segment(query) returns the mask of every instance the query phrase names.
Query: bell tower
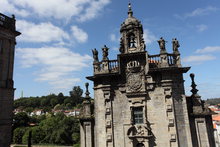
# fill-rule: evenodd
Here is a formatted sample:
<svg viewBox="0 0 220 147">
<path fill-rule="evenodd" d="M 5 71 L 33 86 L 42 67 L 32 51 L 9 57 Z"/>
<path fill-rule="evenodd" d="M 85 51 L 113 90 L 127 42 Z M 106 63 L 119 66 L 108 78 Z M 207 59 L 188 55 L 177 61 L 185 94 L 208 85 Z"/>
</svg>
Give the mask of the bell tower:
<svg viewBox="0 0 220 147">
<path fill-rule="evenodd" d="M 129 2 L 128 11 L 128 17 L 121 25 L 120 34 L 121 32 L 120 48 L 121 49 L 119 49 L 122 54 L 127 53 L 141 52 L 145 51 L 145 46 L 143 36 L 143 28 L 141 22 L 134 17 L 133 14 L 132 7 L 131 9 L 131 5 Z"/>
<path fill-rule="evenodd" d="M 11 142 L 11 136 L 12 118 L 13 112 L 14 88 L 13 75 L 14 57 L 16 40 L 15 37 L 21 34 L 15 30 L 15 18 L 13 14 L 11 18 L 6 16 L 0 13 L 0 135 L 0 147 L 9 147 Z"/>
</svg>

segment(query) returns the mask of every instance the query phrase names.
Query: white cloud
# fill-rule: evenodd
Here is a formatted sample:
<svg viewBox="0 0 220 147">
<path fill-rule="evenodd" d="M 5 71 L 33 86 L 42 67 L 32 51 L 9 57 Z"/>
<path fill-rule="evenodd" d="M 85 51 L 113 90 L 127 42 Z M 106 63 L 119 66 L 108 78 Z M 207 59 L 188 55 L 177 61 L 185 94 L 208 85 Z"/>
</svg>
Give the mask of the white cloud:
<svg viewBox="0 0 220 147">
<path fill-rule="evenodd" d="M 144 35 L 143 36 L 146 44 L 149 44 L 155 41 L 156 40 L 156 36 L 149 31 L 150 30 L 144 29 Z"/>
<path fill-rule="evenodd" d="M 23 17 L 27 17 L 29 14 L 29 12 L 23 9 L 16 8 L 16 6 L 12 4 L 12 2 L 8 0 L 1 0 L 0 3 L 1 8 L 0 6 L 0 12 L 5 13 L 15 14 Z"/>
<path fill-rule="evenodd" d="M 112 50 L 117 51 L 119 51 L 119 48 L 115 46 L 114 47 L 113 45 Z"/>
<path fill-rule="evenodd" d="M 0 3 L 0 11 L 4 13 L 6 12 L 11 13 L 15 13 L 15 14 L 20 16 L 25 17 L 32 15 L 37 15 L 38 17 L 45 18 L 49 18 L 51 17 L 57 19 L 62 19 L 69 20 L 73 17 L 79 21 L 83 22 L 84 21 L 90 20 L 98 16 L 98 14 L 102 14 L 100 12 L 106 5 L 110 3 L 110 0 L 1 0 Z"/>
<path fill-rule="evenodd" d="M 220 46 L 208 46 L 202 49 L 198 49 L 197 48 L 196 53 L 208 53 L 220 51 Z"/>
<path fill-rule="evenodd" d="M 37 24 L 30 22 L 28 22 L 24 20 L 17 20 L 16 26 L 17 24 L 17 30 L 23 33 L 17 38 L 21 41 L 28 42 L 47 42 L 56 41 L 61 42 L 66 39 L 69 39 L 69 35 L 60 28 L 56 26 L 55 26 L 49 22 L 45 23 L 41 23 Z"/>
<path fill-rule="evenodd" d="M 196 28 L 197 28 L 199 32 L 203 32 L 203 31 L 207 30 L 208 26 L 207 28 L 207 25 L 201 24 L 202 25 L 197 25 Z"/>
<path fill-rule="evenodd" d="M 208 61 L 216 59 L 217 58 L 211 55 L 193 55 L 191 56 L 190 56 L 183 58 L 183 62 L 187 63 L 191 62 L 190 63 L 194 62 L 192 63 L 201 63 L 205 61 Z"/>
<path fill-rule="evenodd" d="M 74 72 L 77 72 L 88 66 L 92 59 L 89 55 L 81 55 L 77 53 L 75 53 L 71 51 L 67 48 L 51 47 L 44 47 L 40 48 L 20 48 L 16 49 L 17 57 L 21 59 L 20 61 L 23 67 L 26 68 L 32 68 L 30 67 L 40 68 L 40 70 L 37 70 L 36 73 L 37 78 L 34 80 L 47 82 L 50 84 L 55 88 L 68 88 L 76 82 L 77 82 L 81 80 L 77 77 L 73 77 Z"/>
<path fill-rule="evenodd" d="M 206 15 L 210 13 L 211 12 L 213 12 L 217 10 L 217 8 L 212 6 L 209 6 L 205 8 L 198 8 L 193 11 L 189 13 L 185 14 L 185 17 L 192 17 Z"/>
<path fill-rule="evenodd" d="M 109 35 L 110 41 L 118 43 L 120 42 L 120 35 L 117 35 L 113 33 L 112 33 Z"/>
<path fill-rule="evenodd" d="M 71 27 L 72 34 L 76 40 L 80 43 L 83 43 L 87 41 L 88 39 L 88 34 L 77 26 L 75 25 Z"/>
<path fill-rule="evenodd" d="M 116 35 L 114 34 L 110 34 L 110 41 L 114 42 L 118 41 Z"/>
<path fill-rule="evenodd" d="M 211 6 L 209 6 L 205 8 L 198 8 L 192 11 L 193 12 L 186 13 L 182 15 L 175 14 L 174 16 L 181 19 L 184 19 L 192 17 L 201 16 L 207 15 L 211 13 L 212 12 L 214 12 L 218 10 L 218 8 Z"/>
<path fill-rule="evenodd" d="M 79 16 L 78 21 L 83 22 L 94 18 L 98 16 L 98 14 L 102 14 L 100 12 L 104 7 L 105 6 L 110 3 L 110 0 L 91 0 L 88 7 L 87 7 L 83 13 Z"/>
</svg>

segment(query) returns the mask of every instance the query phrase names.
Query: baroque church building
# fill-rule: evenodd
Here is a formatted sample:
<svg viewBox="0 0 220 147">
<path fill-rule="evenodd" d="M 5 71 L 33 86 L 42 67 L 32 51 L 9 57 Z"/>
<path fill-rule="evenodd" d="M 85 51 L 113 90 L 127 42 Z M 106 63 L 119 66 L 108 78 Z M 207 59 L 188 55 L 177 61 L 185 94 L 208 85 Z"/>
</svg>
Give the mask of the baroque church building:
<svg viewBox="0 0 220 147">
<path fill-rule="evenodd" d="M 86 84 L 86 97 L 84 98 L 83 107 L 81 111 L 80 123 L 81 139 L 81 147 L 215 147 L 214 140 L 211 113 L 209 109 L 204 107 L 204 103 L 201 99 L 197 92 L 196 85 L 194 79 L 194 74 L 190 74 L 192 81 L 192 96 L 185 96 L 183 73 L 189 72 L 190 67 L 182 67 L 180 57 L 178 39 L 173 39 L 173 53 L 166 52 L 165 41 L 162 37 L 158 41 L 160 49 L 160 53 L 155 55 L 150 55 L 146 50 L 143 35 L 143 28 L 141 22 L 133 16 L 133 12 L 129 3 L 128 17 L 121 25 L 120 31 L 121 35 L 119 53 L 116 60 L 108 60 L 108 53 L 109 48 L 105 45 L 102 49 L 102 58 L 99 62 L 98 52 L 95 48 L 93 52 L 94 63 L 93 61 L 94 72 L 93 75 L 86 78 L 94 82 L 94 100 L 89 97 L 88 84 Z"/>
</svg>

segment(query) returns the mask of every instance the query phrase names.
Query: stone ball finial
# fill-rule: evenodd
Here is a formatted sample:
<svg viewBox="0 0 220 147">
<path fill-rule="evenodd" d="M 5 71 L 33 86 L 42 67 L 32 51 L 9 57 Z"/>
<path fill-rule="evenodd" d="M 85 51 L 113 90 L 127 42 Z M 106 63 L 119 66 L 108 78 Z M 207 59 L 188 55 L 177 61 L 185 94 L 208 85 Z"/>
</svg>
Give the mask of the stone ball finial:
<svg viewBox="0 0 220 147">
<path fill-rule="evenodd" d="M 85 83 L 86 90 L 85 95 L 86 98 L 89 98 L 89 95 L 90 93 L 88 89 L 89 83 Z"/>
<path fill-rule="evenodd" d="M 191 73 L 190 76 L 192 80 L 193 82 L 194 80 L 195 74 L 193 73 Z"/>
<path fill-rule="evenodd" d="M 129 3 L 128 6 L 128 17 L 132 17 L 133 13 L 131 5 L 131 3 Z"/>
<path fill-rule="evenodd" d="M 192 91 L 192 96 L 197 97 L 199 96 L 197 92 L 198 92 L 198 88 L 197 90 L 196 87 L 198 85 L 196 85 L 194 80 L 195 76 L 194 72 L 193 74 L 192 72 L 190 75 L 192 82 L 191 86 L 192 88 L 191 93 Z"/>
<path fill-rule="evenodd" d="M 86 84 L 85 82 L 86 90 L 88 90 L 89 83 L 87 82 Z"/>
<path fill-rule="evenodd" d="M 129 11 L 131 8 L 131 3 L 129 3 L 128 5 Z"/>
</svg>

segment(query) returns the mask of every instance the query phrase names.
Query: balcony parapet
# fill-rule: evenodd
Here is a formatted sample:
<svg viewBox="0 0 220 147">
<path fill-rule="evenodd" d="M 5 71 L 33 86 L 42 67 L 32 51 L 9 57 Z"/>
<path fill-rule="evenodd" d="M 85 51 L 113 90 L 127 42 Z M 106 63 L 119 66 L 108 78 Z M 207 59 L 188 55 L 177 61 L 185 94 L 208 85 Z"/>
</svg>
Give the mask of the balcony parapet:
<svg viewBox="0 0 220 147">
<path fill-rule="evenodd" d="M 119 72 L 119 67 L 118 60 L 104 60 L 101 62 L 94 62 L 93 64 L 94 70 L 94 74 L 100 74 L 111 73 L 115 73 Z"/>
<path fill-rule="evenodd" d="M 162 53 L 164 54 L 148 55 L 148 58 L 149 68 L 157 68 L 172 67 L 181 67 L 180 58 L 180 54 L 175 53 L 171 54 L 167 53 Z"/>
<path fill-rule="evenodd" d="M 3 28 L 9 29 L 13 31 L 15 31 L 15 17 L 13 14 L 11 19 L 10 17 L 9 17 L 1 13 L 0 14 L 0 26 L 5 27 Z"/>
</svg>

